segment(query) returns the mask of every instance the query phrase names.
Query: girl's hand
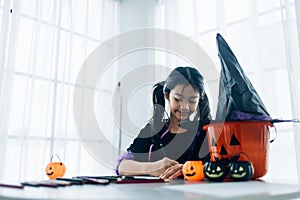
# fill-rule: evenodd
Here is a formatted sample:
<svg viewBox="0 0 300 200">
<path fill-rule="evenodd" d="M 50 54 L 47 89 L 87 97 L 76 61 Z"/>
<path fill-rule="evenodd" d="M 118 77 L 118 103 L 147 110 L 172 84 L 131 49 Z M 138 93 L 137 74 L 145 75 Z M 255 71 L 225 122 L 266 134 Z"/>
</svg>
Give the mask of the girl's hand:
<svg viewBox="0 0 300 200">
<path fill-rule="evenodd" d="M 177 164 L 175 165 L 170 167 L 165 170 L 159 177 L 159 178 L 164 179 L 166 179 L 173 180 L 182 175 L 182 170 L 183 164 Z"/>
<path fill-rule="evenodd" d="M 148 169 L 149 170 L 148 172 L 150 175 L 159 177 L 163 174 L 168 170 L 173 167 L 179 165 L 179 163 L 177 161 L 170 159 L 166 157 L 158 161 L 151 163 Z"/>
</svg>

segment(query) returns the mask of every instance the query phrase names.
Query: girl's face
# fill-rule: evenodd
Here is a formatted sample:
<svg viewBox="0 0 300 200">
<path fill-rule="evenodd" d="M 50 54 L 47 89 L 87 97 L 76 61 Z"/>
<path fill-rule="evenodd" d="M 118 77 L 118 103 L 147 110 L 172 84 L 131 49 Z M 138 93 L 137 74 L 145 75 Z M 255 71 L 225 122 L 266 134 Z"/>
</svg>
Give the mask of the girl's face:
<svg viewBox="0 0 300 200">
<path fill-rule="evenodd" d="M 166 94 L 166 99 L 168 99 L 170 104 L 171 118 L 175 117 L 179 122 L 187 119 L 190 115 L 196 111 L 199 102 L 199 98 L 200 96 L 199 92 L 194 90 L 191 85 L 178 84 L 175 88 L 171 90 L 168 96 Z"/>
</svg>

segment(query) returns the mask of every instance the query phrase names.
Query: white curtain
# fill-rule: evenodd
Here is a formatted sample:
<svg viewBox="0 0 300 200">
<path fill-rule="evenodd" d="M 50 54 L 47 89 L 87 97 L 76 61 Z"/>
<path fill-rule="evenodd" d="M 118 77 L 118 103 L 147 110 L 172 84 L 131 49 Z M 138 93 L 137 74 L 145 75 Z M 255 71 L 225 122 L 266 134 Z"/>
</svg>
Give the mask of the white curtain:
<svg viewBox="0 0 300 200">
<path fill-rule="evenodd" d="M 214 0 L 210 1 L 202 0 L 159 0 L 158 5 L 157 26 L 179 32 L 192 39 L 205 49 L 214 62 L 217 68 L 220 69 L 220 63 L 217 54 L 217 48 L 215 39 L 216 33 L 221 33 L 231 47 L 242 67 L 258 92 L 272 117 L 285 119 L 300 118 L 299 111 L 299 80 L 299 66 L 300 62 L 295 11 L 295 2 L 292 0 L 276 0 L 272 1 L 268 0 Z M 294 141 L 294 132 L 299 135 L 299 129 L 293 129 L 293 124 L 285 123 L 280 124 L 276 124 L 278 134 L 275 142 L 270 145 L 269 171 L 265 178 L 283 179 L 290 180 L 297 180 L 296 155 L 295 143 L 300 145 L 299 141 Z M 186 64 L 177 57 L 170 55 L 160 54 L 156 57 L 167 66 Z M 218 84 L 217 80 L 208 83 L 208 85 L 213 85 Z M 274 137 L 274 130 L 271 130 L 271 137 Z M 285 173 L 281 173 L 281 169 L 285 169 Z M 212 110 L 215 112 L 215 105 Z"/>
<path fill-rule="evenodd" d="M 88 174 L 100 172 L 111 172 L 111 170 L 103 166 L 93 159 L 81 145 L 77 135 L 73 117 L 72 99 L 76 76 L 85 59 L 98 45 L 118 32 L 119 22 L 118 14 L 119 2 L 115 0 L 68 0 L 64 1 L 56 0 L 26 0 L 22 1 L 12 0 L 0 1 L 1 32 L 0 37 L 0 111 L 0 180 L 17 180 L 46 179 L 45 168 L 52 155 L 57 154 L 67 167 L 66 177 L 81 174 Z"/>
</svg>

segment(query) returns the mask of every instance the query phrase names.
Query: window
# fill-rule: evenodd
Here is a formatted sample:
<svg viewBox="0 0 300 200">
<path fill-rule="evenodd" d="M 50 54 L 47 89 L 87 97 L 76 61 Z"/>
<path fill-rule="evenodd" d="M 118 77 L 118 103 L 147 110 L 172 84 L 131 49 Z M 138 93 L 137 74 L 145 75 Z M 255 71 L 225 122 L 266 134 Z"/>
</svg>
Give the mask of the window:
<svg viewBox="0 0 300 200">
<path fill-rule="evenodd" d="M 112 170 L 93 159 L 81 144 L 73 120 L 73 113 L 72 100 L 74 87 L 85 87 L 75 84 L 76 77 L 83 62 L 94 48 L 110 37 L 118 32 L 117 26 L 118 22 L 118 1 L 95 0 L 83 1 L 31 1 L 25 0 L 21 2 L 11 0 L 0 2 L 1 37 L 0 42 L 2 49 L 1 55 L 0 94 L 0 102 L 1 140 L 0 150 L 1 154 L 1 163 L 6 163 L 0 167 L 0 179 L 22 181 L 20 180 L 46 179 L 45 168 L 50 159 L 51 155 L 58 154 L 67 167 L 66 176 L 95 172 L 112 172 Z"/>
<path fill-rule="evenodd" d="M 76 131 L 76 125 L 73 119 L 73 92 L 76 87 L 90 89 L 84 85 L 75 85 L 78 73 L 87 56 L 100 44 L 119 32 L 119 0 L 83 0 L 71 1 L 47 0 L 39 1 L 25 0 L 19 1 L 7 0 L 0 2 L 0 18 L 1 22 L 0 43 L 0 162 L 5 164 L 0 166 L 0 179 L 20 180 L 45 179 L 45 168 L 52 154 L 58 154 L 67 167 L 67 176 L 95 173 L 111 173 L 112 169 L 95 160 L 82 145 Z M 220 67 L 215 39 L 215 35 L 219 32 L 225 37 L 246 73 L 263 100 L 273 118 L 289 119 L 299 117 L 295 111 L 299 89 L 294 82 L 299 75 L 291 73 L 300 63 L 298 43 L 294 0 L 246 0 L 242 2 L 238 0 L 211 1 L 201 0 L 158 0 L 155 15 L 155 27 L 176 31 L 196 41 L 210 56 L 219 71 Z M 270 170 L 266 177 L 291 180 L 296 180 L 295 146 L 292 123 L 277 124 L 277 137 L 270 147 Z M 186 60 L 168 52 L 147 50 L 145 54 L 154 55 L 156 64 L 167 66 L 189 65 Z M 120 133 L 109 124 L 113 117 L 102 115 L 109 110 L 110 102 L 103 102 L 103 110 L 99 109 L 97 115 L 100 120 L 105 120 L 103 129 Z M 134 66 L 145 64 L 133 58 L 146 56 L 134 51 L 128 58 L 120 58 L 121 62 L 129 60 Z M 119 97 L 108 89 L 99 87 L 99 96 L 109 99 Z M 113 142 L 118 142 L 117 135 L 109 135 L 108 139 Z M 110 77 L 104 77 L 105 83 L 117 82 Z M 217 80 L 212 80 L 208 85 L 218 85 Z M 138 89 L 135 94 L 138 98 L 143 96 Z M 124 140 L 128 141 L 133 138 L 124 134 Z M 279 173 L 282 168 L 288 168 L 285 174 Z M 276 137 L 273 128 L 270 137 Z M 119 64 L 113 63 L 113 68 L 117 68 Z M 120 74 L 125 73 L 126 69 L 122 68 Z M 133 98 L 129 100 L 133 103 L 137 100 Z M 136 106 L 131 110 L 142 108 Z M 150 110 L 142 110 L 148 114 Z M 150 92 L 152 86 L 147 86 Z"/>
</svg>

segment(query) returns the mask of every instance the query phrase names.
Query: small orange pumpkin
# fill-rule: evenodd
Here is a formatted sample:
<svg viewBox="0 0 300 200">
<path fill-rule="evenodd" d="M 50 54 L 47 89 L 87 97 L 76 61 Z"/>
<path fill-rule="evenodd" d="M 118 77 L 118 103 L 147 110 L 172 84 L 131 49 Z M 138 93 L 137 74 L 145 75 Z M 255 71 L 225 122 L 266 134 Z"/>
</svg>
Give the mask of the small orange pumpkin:
<svg viewBox="0 0 300 200">
<path fill-rule="evenodd" d="M 65 166 L 61 161 L 57 162 L 52 162 L 53 156 L 52 156 L 50 160 L 50 163 L 47 165 L 45 170 L 47 175 L 50 179 L 55 179 L 59 177 L 63 177 L 66 171 L 66 167 Z M 59 158 L 58 155 L 57 157 Z"/>
<path fill-rule="evenodd" d="M 202 162 L 203 161 L 186 161 L 183 166 L 182 170 L 185 180 L 195 181 L 199 181 L 203 179 L 204 179 L 205 175 L 204 174 L 204 166 Z"/>
</svg>

